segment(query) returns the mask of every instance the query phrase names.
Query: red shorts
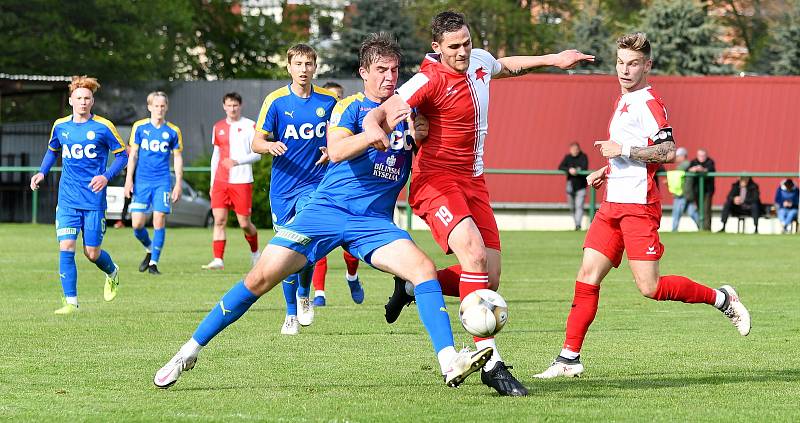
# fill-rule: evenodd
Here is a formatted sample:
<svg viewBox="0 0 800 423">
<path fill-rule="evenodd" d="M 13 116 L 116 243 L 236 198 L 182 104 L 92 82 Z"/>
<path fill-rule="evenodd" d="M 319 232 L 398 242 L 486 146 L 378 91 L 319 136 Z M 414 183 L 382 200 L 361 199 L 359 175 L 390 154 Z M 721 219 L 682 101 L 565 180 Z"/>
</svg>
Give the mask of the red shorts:
<svg viewBox="0 0 800 423">
<path fill-rule="evenodd" d="M 591 223 L 584 242 L 583 248 L 590 248 L 600 252 L 611 260 L 614 267 L 618 267 L 621 263 L 623 251 L 627 252 L 628 260 L 658 261 L 663 254 L 664 247 L 661 243 L 658 233 L 661 216 L 661 203 L 645 204 L 628 204 L 603 202 L 601 206 Z"/>
<path fill-rule="evenodd" d="M 468 217 L 472 218 L 480 232 L 485 246 L 500 251 L 500 238 L 485 182 L 482 176 L 474 178 L 468 177 L 432 174 L 414 176 L 410 188 L 409 202 L 415 214 L 425 220 L 432 232 L 434 239 L 446 254 L 451 254 L 452 250 L 448 247 L 448 240 L 450 232 L 459 222 Z"/>
<path fill-rule="evenodd" d="M 211 205 L 212 209 L 224 208 L 228 209 L 232 208 L 237 215 L 250 216 L 252 212 L 252 184 L 248 183 L 244 184 L 231 184 L 224 182 L 215 182 L 212 189 L 211 200 Z"/>
</svg>

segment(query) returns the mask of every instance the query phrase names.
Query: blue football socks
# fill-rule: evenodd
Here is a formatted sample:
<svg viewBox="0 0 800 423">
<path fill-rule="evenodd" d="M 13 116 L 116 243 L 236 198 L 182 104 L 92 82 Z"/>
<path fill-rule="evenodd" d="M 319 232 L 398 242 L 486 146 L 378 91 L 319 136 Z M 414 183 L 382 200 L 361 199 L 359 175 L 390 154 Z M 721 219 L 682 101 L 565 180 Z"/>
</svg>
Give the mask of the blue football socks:
<svg viewBox="0 0 800 423">
<path fill-rule="evenodd" d="M 420 318 L 430 336 L 434 349 L 437 353 L 447 347 L 453 347 L 454 343 L 451 325 L 443 297 L 440 285 L 437 280 L 430 280 L 417 285 L 414 290 L 417 307 Z"/>
<path fill-rule="evenodd" d="M 297 293 L 298 297 L 308 298 L 310 294 L 312 280 L 314 269 L 314 264 L 308 264 L 298 273 L 298 277 L 299 285 L 298 283 Z"/>
<path fill-rule="evenodd" d="M 154 234 L 152 246 L 151 258 L 151 262 L 158 263 L 163 246 L 165 242 L 165 238 L 166 228 L 161 228 L 159 229 L 154 229 Z"/>
<path fill-rule="evenodd" d="M 134 234 L 135 236 L 145 248 L 149 249 L 151 246 L 151 241 L 148 232 L 146 228 L 142 227 L 143 228 L 134 229 Z"/>
<path fill-rule="evenodd" d="M 237 320 L 257 301 L 259 297 L 255 295 L 246 288 L 243 281 L 240 281 L 227 292 L 199 325 L 193 335 L 193 339 L 203 346 L 204 346 L 219 333 L 225 328 Z"/>
<path fill-rule="evenodd" d="M 98 258 L 95 262 L 95 265 L 106 274 L 111 275 L 115 270 L 115 266 L 113 261 L 111 257 L 105 250 L 101 250 L 100 254 Z"/>
<path fill-rule="evenodd" d="M 286 315 L 297 315 L 297 301 L 296 296 L 298 288 L 299 283 L 299 279 L 298 274 L 293 274 L 288 277 L 282 283 L 283 293 L 287 308 Z"/>
<path fill-rule="evenodd" d="M 75 260 L 75 251 L 60 251 L 59 258 L 59 274 L 63 292 L 65 297 L 77 297 L 77 270 Z"/>
</svg>

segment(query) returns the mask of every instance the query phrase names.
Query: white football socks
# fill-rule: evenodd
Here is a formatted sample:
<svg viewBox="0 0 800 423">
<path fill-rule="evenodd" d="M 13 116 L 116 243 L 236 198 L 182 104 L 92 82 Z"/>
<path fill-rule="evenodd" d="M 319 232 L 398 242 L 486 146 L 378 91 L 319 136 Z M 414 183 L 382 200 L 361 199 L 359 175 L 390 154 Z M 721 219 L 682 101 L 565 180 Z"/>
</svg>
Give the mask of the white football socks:
<svg viewBox="0 0 800 423">
<path fill-rule="evenodd" d="M 496 345 L 495 338 L 490 338 L 488 339 L 484 339 L 480 341 L 475 342 L 476 348 L 479 351 L 487 347 L 491 347 L 493 349 L 493 353 L 491 357 L 487 362 L 484 367 L 484 371 L 489 371 L 493 369 L 498 362 L 502 361 L 499 351 Z"/>
<path fill-rule="evenodd" d="M 74 305 L 74 306 L 78 307 L 78 301 L 77 296 L 73 296 L 75 297 L 65 297 L 65 301 L 69 304 Z"/>
<path fill-rule="evenodd" d="M 442 374 L 446 374 L 447 370 L 449 370 L 449 366 L 454 357 L 458 354 L 453 346 L 449 346 L 444 348 L 437 353 L 437 358 L 439 362 Z"/>
<path fill-rule="evenodd" d="M 179 352 L 182 357 L 196 357 L 199 353 L 203 347 L 193 338 L 191 338 L 180 348 Z"/>
</svg>

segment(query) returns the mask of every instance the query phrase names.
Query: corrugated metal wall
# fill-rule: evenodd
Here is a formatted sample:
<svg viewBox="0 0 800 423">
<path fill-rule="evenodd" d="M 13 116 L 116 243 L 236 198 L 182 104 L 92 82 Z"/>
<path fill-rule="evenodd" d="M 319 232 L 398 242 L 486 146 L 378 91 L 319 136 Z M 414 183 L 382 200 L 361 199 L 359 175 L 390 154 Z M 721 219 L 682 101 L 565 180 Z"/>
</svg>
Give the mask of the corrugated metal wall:
<svg viewBox="0 0 800 423">
<path fill-rule="evenodd" d="M 287 84 L 290 81 L 256 80 L 228 80 L 226 81 L 198 81 L 174 83 L 170 92 L 170 108 L 167 118 L 181 128 L 184 139 L 184 153 L 190 163 L 194 158 L 211 153 L 211 129 L 216 121 L 225 117 L 221 102 L 222 96 L 226 93 L 235 91 L 242 95 L 244 104 L 243 115 L 256 121 L 263 99 L 271 92 Z M 362 89 L 363 85 L 360 80 L 335 80 L 344 86 L 346 96 Z M 322 79 L 315 82 L 320 85 L 324 84 L 328 80 Z"/>
<path fill-rule="evenodd" d="M 718 171 L 797 172 L 800 149 L 796 125 L 800 117 L 800 77 L 739 78 L 735 77 L 653 77 L 649 79 L 652 86 L 664 99 L 678 144 L 689 149 L 691 159 L 698 148 L 706 148 L 716 163 Z M 577 141 L 589 156 L 591 168 L 597 168 L 605 163 L 591 145 L 594 140 L 608 138 L 607 129 L 612 107 L 619 93 L 618 84 L 614 76 L 556 75 L 530 75 L 521 78 L 492 81 L 489 132 L 486 142 L 486 167 L 494 168 L 555 169 L 566 152 L 570 141 Z M 564 178 L 560 176 L 520 176 L 488 175 L 492 202 L 564 202 Z M 761 184 L 762 201 L 771 202 L 778 183 L 776 179 L 755 179 Z M 714 203 L 722 202 L 733 179 L 720 178 Z"/>
</svg>

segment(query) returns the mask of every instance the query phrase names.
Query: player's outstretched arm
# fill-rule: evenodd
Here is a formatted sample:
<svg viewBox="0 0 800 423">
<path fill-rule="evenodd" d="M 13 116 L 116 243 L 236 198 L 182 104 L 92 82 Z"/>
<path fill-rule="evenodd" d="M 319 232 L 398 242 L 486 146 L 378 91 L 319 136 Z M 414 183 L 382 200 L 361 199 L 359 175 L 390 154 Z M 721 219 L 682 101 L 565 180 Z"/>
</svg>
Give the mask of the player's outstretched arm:
<svg viewBox="0 0 800 423">
<path fill-rule="evenodd" d="M 130 153 L 128 158 L 126 178 L 124 188 L 124 194 L 126 198 L 131 198 L 133 187 L 135 170 L 138 159 L 138 145 L 130 142 Z"/>
<path fill-rule="evenodd" d="M 595 56 L 582 53 L 577 50 L 566 50 L 559 53 L 539 56 L 511 56 L 498 59 L 502 66 L 501 72 L 493 76 L 495 79 L 522 75 L 534 68 L 546 66 L 555 66 L 561 69 L 571 69 L 575 67 L 583 61 L 592 62 L 595 60 Z"/>
</svg>

